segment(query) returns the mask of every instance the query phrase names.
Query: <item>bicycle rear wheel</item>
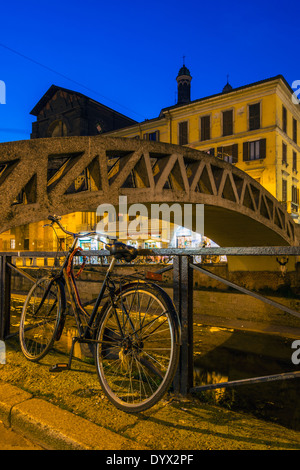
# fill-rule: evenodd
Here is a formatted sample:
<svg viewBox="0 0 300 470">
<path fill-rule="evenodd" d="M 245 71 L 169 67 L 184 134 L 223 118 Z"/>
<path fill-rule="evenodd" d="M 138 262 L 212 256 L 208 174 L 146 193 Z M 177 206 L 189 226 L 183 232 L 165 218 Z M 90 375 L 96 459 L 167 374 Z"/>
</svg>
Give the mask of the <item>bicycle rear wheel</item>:
<svg viewBox="0 0 300 470">
<path fill-rule="evenodd" d="M 62 312 L 62 307 L 60 286 L 48 278 L 40 278 L 33 286 L 29 292 L 23 307 L 20 321 L 19 334 L 20 343 L 22 351 L 26 358 L 31 361 L 37 361 L 44 357 L 52 346 L 57 334 Z"/>
<path fill-rule="evenodd" d="M 102 314 L 96 339 L 98 343 L 95 349 L 95 362 L 100 383 L 108 398 L 113 402 L 115 406 L 127 412 L 137 412 L 144 411 L 157 403 L 168 390 L 174 377 L 178 362 L 180 337 L 180 331 L 178 318 L 173 305 L 167 294 L 155 284 L 137 283 L 133 285 L 123 286 L 120 294 L 115 300 L 115 308 L 110 304 L 105 307 Z"/>
</svg>

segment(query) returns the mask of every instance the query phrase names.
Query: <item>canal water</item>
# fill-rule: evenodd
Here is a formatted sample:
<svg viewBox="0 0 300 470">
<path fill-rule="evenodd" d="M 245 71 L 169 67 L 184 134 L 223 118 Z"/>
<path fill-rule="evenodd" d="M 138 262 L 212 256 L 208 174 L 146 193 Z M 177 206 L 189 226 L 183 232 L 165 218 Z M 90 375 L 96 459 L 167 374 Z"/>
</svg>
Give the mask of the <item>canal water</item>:
<svg viewBox="0 0 300 470">
<path fill-rule="evenodd" d="M 284 336 L 208 326 L 200 323 L 194 323 L 194 386 L 196 386 L 275 374 L 299 370 L 299 366 L 292 363 L 292 355 L 294 351 L 292 347 L 293 339 Z M 237 411 L 242 411 L 298 431 L 300 430 L 300 404 L 299 400 L 300 384 L 300 378 L 289 380 L 238 386 L 234 388 L 205 391 L 195 394 L 200 401 Z M 22 295 L 13 295 L 11 314 L 11 333 L 17 332 L 24 298 Z M 59 349 L 65 352 L 69 350 L 75 330 L 70 322 L 59 345 Z M 83 354 L 78 343 L 75 353 L 77 357 L 83 358 Z"/>
<path fill-rule="evenodd" d="M 293 339 L 280 336 L 233 329 L 219 328 L 202 325 L 194 325 L 194 386 L 198 386 L 217 383 L 296 371 L 299 370 L 299 366 L 292 363 L 292 355 L 295 351 L 292 347 Z M 300 384 L 300 378 L 295 379 L 267 382 L 237 386 L 233 388 L 222 388 L 197 393 L 199 399 L 236 411 L 243 411 L 295 430 L 300 430 L 300 404 L 299 400 Z"/>
</svg>

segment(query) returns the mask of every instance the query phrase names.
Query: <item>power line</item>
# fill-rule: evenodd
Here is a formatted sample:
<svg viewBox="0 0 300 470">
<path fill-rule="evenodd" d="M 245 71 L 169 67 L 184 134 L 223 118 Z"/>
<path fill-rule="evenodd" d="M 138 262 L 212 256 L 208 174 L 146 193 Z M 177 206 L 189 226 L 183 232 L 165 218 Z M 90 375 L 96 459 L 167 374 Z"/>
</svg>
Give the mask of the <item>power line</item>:
<svg viewBox="0 0 300 470">
<path fill-rule="evenodd" d="M 133 113 L 138 116 L 142 117 L 146 120 L 145 116 L 142 115 L 108 98 L 103 95 L 100 94 L 96 91 L 69 77 L 35 60 L 9 47 L 2 43 L 0 43 L 0 47 L 1 47 L 27 60 L 53 73 L 60 76 L 65 79 L 79 86 L 84 88 L 89 91 L 104 99 Z"/>
</svg>

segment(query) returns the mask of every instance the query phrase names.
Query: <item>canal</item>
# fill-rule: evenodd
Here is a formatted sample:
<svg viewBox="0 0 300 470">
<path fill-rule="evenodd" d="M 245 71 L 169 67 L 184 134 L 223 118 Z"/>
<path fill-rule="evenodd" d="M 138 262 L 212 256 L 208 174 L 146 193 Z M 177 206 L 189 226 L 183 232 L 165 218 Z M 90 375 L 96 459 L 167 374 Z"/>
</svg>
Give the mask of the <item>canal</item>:
<svg viewBox="0 0 300 470">
<path fill-rule="evenodd" d="M 293 339 L 285 336 L 233 329 L 213 327 L 199 324 L 194 326 L 194 385 L 197 386 L 283 373 L 299 370 L 299 366 L 292 363 L 292 355 L 294 351 L 292 347 Z M 223 388 L 205 391 L 198 393 L 199 399 L 219 405 L 233 410 L 249 412 L 257 417 L 272 421 L 295 430 L 300 430 L 300 405 L 299 400 L 300 378 L 288 380 L 243 385 L 232 388 Z"/>
</svg>

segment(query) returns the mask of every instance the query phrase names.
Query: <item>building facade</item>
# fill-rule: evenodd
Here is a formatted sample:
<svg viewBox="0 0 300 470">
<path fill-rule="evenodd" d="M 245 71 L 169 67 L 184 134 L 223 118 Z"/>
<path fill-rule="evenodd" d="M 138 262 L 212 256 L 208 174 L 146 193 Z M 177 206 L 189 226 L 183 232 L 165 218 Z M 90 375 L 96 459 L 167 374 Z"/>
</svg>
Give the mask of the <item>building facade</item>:
<svg viewBox="0 0 300 470">
<path fill-rule="evenodd" d="M 31 139 L 70 136 L 79 136 L 96 135 L 133 125 L 136 121 L 80 93 L 57 86 L 53 84 L 29 113 L 38 119 L 32 123 Z M 58 238 L 54 235 L 52 229 L 44 228 L 45 220 L 41 222 L 17 227 L 0 235 L 0 251 L 21 251 L 25 250 L 34 251 L 44 250 L 49 251 L 61 250 L 68 244 L 64 233 L 58 230 Z M 62 224 L 75 232 L 89 231 L 96 226 L 96 214 L 89 212 L 78 212 L 63 216 Z M 50 177 L 48 184 L 55 184 L 55 179 L 60 169 L 65 166 L 64 158 L 60 159 L 53 158 L 48 170 Z M 91 186 L 93 182 L 91 175 L 85 170 L 77 179 L 74 184 L 79 191 Z M 26 187 L 15 200 L 15 204 L 20 204 L 28 202 L 30 195 L 30 187 Z M 85 240 L 80 242 L 86 249 L 101 248 L 102 244 L 96 243 L 93 239 Z"/>
<path fill-rule="evenodd" d="M 299 193 L 300 119 L 300 106 L 292 101 L 293 91 L 281 75 L 234 89 L 228 82 L 220 93 L 193 101 L 189 100 L 191 75 L 185 65 L 177 75 L 178 90 L 178 101 L 176 105 L 162 109 L 158 118 L 108 133 L 115 136 L 153 140 L 187 146 L 206 152 L 231 163 L 247 173 L 256 180 L 278 199 L 297 222 L 299 217 Z M 182 89 L 183 83 L 187 87 L 183 93 Z"/>
<path fill-rule="evenodd" d="M 35 106 L 29 114 L 36 116 L 37 121 L 32 123 L 32 128 L 31 139 L 37 138 L 71 136 L 82 136 L 95 135 L 129 126 L 136 123 L 134 120 L 80 93 L 60 87 L 52 85 Z"/>
</svg>

